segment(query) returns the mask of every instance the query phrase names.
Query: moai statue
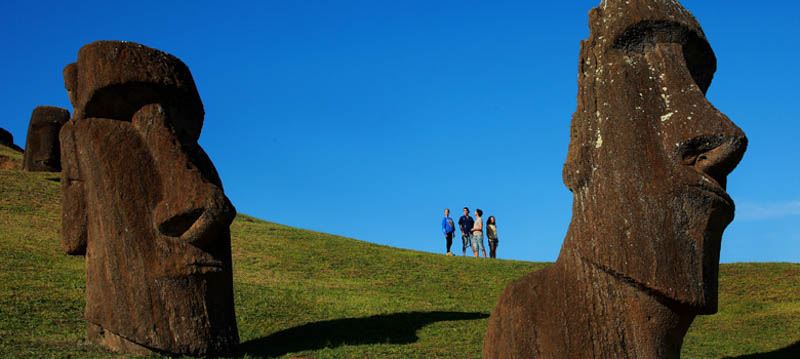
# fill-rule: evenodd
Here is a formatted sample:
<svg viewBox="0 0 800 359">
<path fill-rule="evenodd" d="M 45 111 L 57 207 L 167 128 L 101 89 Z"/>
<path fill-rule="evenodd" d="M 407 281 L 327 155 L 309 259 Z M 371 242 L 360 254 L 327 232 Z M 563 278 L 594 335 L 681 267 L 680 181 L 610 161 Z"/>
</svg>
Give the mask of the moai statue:
<svg viewBox="0 0 800 359">
<path fill-rule="evenodd" d="M 154 352 L 200 356 L 232 353 L 239 341 L 234 310 L 230 235 L 229 228 L 236 211 L 224 194 L 220 179 L 211 161 L 198 144 L 204 115 L 203 107 L 189 69 L 175 56 L 131 42 L 99 41 L 79 49 L 77 62 L 66 67 L 64 73 L 66 87 L 74 107 L 74 116 L 61 130 L 64 248 L 71 253 L 85 253 L 87 266 L 86 304 L 85 315 L 90 339 L 117 351 L 139 354 Z"/>
<path fill-rule="evenodd" d="M 18 152 L 23 152 L 23 150 L 14 143 L 13 135 L 8 131 L 2 128 L 0 128 L 0 144 Z"/>
<path fill-rule="evenodd" d="M 485 358 L 678 358 L 684 336 L 695 316 L 717 312 L 718 271 L 721 235 L 734 216 L 734 203 L 726 192 L 726 176 L 736 167 L 745 152 L 747 141 L 744 133 L 704 97 L 716 68 L 716 59 L 696 19 L 675 0 L 606 0 L 590 12 L 590 38 L 581 43 L 577 108 L 572 120 L 570 143 L 563 174 L 564 182 L 573 194 L 573 217 L 555 265 L 529 274 L 507 286 L 491 316 L 482 351 Z"/>
<path fill-rule="evenodd" d="M 70 117 L 69 111 L 61 108 L 48 106 L 39 106 L 34 109 L 30 119 L 27 136 L 23 160 L 23 170 L 27 171 L 36 172 L 44 171 L 51 172 L 59 172 L 61 169 L 59 147 L 59 132 L 64 123 L 68 121 Z"/>
</svg>

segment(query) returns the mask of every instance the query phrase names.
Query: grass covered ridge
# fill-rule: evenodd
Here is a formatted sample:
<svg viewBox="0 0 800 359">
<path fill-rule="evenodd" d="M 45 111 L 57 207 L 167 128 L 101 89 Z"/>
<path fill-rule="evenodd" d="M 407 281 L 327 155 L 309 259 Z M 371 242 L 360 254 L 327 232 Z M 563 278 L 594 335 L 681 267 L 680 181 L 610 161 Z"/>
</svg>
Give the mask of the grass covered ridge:
<svg viewBox="0 0 800 359">
<path fill-rule="evenodd" d="M 232 226 L 236 310 L 244 357 L 299 357 L 330 358 L 375 357 L 479 358 L 487 318 L 505 284 L 527 272 L 546 266 L 542 263 L 479 260 L 402 250 L 321 233 L 302 230 L 239 215 Z M 85 282 L 83 258 L 64 255 L 59 246 L 60 212 L 58 174 L 0 170 L 0 357 L 31 358 L 58 357 L 102 358 L 118 356 L 86 342 L 83 315 Z M 770 352 L 757 358 L 800 357 L 800 268 L 800 264 L 759 263 L 722 265 L 720 278 L 720 311 L 718 315 L 698 317 L 686 337 L 683 352 L 685 358 L 718 358 Z"/>
</svg>

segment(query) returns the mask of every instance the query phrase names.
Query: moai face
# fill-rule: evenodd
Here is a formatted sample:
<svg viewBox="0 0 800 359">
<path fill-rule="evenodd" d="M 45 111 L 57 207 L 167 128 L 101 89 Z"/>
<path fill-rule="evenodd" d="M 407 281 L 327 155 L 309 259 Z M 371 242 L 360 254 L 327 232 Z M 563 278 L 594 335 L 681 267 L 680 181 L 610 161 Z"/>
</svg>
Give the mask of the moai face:
<svg viewBox="0 0 800 359">
<path fill-rule="evenodd" d="M 176 57 L 137 44 L 121 42 L 94 42 L 79 50 L 78 61 L 65 69 L 65 82 L 75 109 L 75 115 L 61 133 L 65 161 L 64 198 L 85 208 L 85 215 L 65 219 L 65 227 L 82 226 L 86 227 L 87 287 L 86 319 L 90 324 L 90 338 L 114 348 L 114 335 L 146 348 L 173 353 L 198 355 L 229 352 L 239 343 L 234 313 L 229 225 L 236 211 L 224 194 L 220 180 L 210 160 L 197 143 L 203 119 L 202 104 L 188 68 Z"/>
<path fill-rule="evenodd" d="M 578 108 L 573 117 L 569 153 L 564 169 L 564 181 L 574 195 L 573 220 L 564 250 L 625 281 L 631 281 L 654 295 L 686 307 L 699 314 L 716 312 L 719 253 L 723 230 L 733 220 L 734 204 L 726 192 L 726 177 L 742 158 L 747 141 L 743 132 L 704 97 L 716 68 L 716 59 L 698 23 L 676 0 L 606 0 L 590 14 L 591 36 L 581 45 Z"/>
</svg>

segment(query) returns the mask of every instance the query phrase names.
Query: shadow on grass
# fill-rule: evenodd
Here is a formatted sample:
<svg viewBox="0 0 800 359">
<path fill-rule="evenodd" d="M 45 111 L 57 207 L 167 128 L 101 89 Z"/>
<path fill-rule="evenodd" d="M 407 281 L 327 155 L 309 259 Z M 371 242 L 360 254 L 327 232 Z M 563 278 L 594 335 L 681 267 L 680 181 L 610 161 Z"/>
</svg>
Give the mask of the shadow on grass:
<svg viewBox="0 0 800 359">
<path fill-rule="evenodd" d="M 784 348 L 782 348 L 774 351 L 761 353 L 751 354 L 734 357 L 730 357 L 726 359 L 775 359 L 796 358 L 800 358 L 800 341 L 797 342 Z"/>
<path fill-rule="evenodd" d="M 488 314 L 476 312 L 415 312 L 397 313 L 358 318 L 347 318 L 310 323 L 277 332 L 268 336 L 243 343 L 239 349 L 239 354 L 260 357 L 281 356 L 288 353 L 349 345 L 376 344 L 380 343 L 403 344 L 413 343 L 419 339 L 416 334 L 418 330 L 427 325 L 435 322 L 448 321 L 473 320 L 487 318 Z"/>
</svg>

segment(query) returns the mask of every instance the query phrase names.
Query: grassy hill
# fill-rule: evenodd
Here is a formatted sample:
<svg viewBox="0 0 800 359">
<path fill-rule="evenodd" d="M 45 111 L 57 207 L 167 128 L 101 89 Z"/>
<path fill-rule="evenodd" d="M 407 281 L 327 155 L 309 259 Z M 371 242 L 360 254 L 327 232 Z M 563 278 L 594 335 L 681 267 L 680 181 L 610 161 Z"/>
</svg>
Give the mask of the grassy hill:
<svg viewBox="0 0 800 359">
<path fill-rule="evenodd" d="M 15 169 L 20 169 L 22 166 L 23 154 L 3 145 L 0 145 L 0 169 L 8 169 L 6 170 Z"/>
<path fill-rule="evenodd" d="M 288 227 L 240 215 L 232 225 L 236 309 L 244 357 L 357 358 L 366 357 L 479 358 L 488 315 L 505 283 L 527 272 L 544 267 L 545 263 L 479 260 L 407 251 L 336 236 Z M 117 356 L 86 342 L 83 315 L 85 282 L 83 258 L 64 255 L 59 248 L 60 202 L 58 174 L 0 170 L 0 358 L 41 358 L 54 357 L 93 358 Z M 711 358 L 732 357 L 765 358 L 800 357 L 800 264 L 759 263 L 722 265 L 719 315 L 697 318 L 687 336 L 683 351 L 685 358 Z"/>
</svg>

